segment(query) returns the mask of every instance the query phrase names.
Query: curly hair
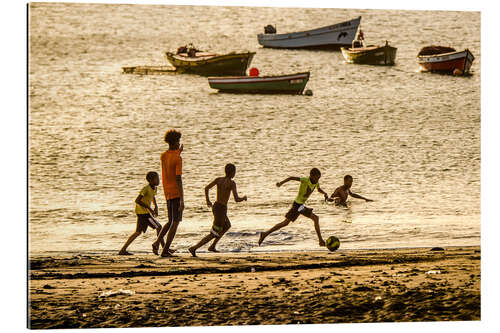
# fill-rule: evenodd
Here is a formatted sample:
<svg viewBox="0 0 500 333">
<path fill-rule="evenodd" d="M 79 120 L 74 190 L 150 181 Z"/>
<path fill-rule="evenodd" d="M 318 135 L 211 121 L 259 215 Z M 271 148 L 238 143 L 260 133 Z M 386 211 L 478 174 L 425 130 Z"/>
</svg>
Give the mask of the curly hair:
<svg viewBox="0 0 500 333">
<path fill-rule="evenodd" d="M 178 142 L 179 142 L 182 134 L 178 131 L 172 129 L 167 131 L 164 137 L 165 142 L 169 144 L 169 145 L 173 145 Z"/>
<path fill-rule="evenodd" d="M 146 176 L 146 180 L 149 182 L 151 182 L 154 177 L 159 177 L 158 173 L 154 171 L 149 171 L 151 172 L 148 172 Z"/>
</svg>

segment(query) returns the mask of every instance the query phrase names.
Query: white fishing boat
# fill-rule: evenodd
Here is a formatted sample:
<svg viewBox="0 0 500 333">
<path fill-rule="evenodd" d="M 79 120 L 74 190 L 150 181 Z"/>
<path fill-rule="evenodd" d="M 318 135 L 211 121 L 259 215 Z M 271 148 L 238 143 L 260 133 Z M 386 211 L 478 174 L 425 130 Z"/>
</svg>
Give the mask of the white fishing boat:
<svg viewBox="0 0 500 333">
<path fill-rule="evenodd" d="M 305 87 L 309 79 L 310 73 L 307 72 L 293 74 L 268 76 L 238 76 L 216 77 L 209 77 L 208 81 L 211 88 L 219 90 L 220 92 L 241 93 L 272 94 L 301 94 Z"/>
<path fill-rule="evenodd" d="M 268 25 L 265 29 L 266 33 L 262 34 L 258 34 L 258 41 L 261 46 L 272 48 L 339 48 L 342 46 L 351 46 L 352 42 L 355 38 L 361 21 L 361 17 L 348 21 L 311 30 L 281 34 L 274 33 L 275 29 L 271 26 L 270 30 Z"/>
</svg>

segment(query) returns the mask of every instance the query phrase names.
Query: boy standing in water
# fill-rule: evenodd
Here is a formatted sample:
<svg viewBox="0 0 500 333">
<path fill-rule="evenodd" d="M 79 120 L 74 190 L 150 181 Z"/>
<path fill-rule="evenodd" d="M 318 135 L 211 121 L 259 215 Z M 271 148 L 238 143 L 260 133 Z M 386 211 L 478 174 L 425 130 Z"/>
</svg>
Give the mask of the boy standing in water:
<svg viewBox="0 0 500 333">
<path fill-rule="evenodd" d="M 155 172 L 150 172 L 145 176 L 149 184 L 143 187 L 135 201 L 136 205 L 135 208 L 135 212 L 137 215 L 137 221 L 136 230 L 128 239 L 118 254 L 121 255 L 131 255 L 131 253 L 127 252 L 127 248 L 141 233 L 145 233 L 148 227 L 148 226 L 156 230 L 158 235 L 162 226 L 151 216 L 158 217 L 158 208 L 155 196 L 157 192 L 157 187 L 159 184 L 159 175 Z M 153 202 L 155 207 L 153 211 L 151 207 L 151 202 Z"/>
<path fill-rule="evenodd" d="M 346 175 L 344 178 L 344 185 L 337 187 L 328 200 L 330 202 L 334 201 L 335 205 L 339 205 L 347 207 L 346 201 L 349 195 L 353 196 L 352 197 L 365 200 L 367 202 L 373 201 L 373 200 L 365 198 L 355 193 L 351 192 L 350 188 L 351 188 L 353 181 L 353 177 L 350 175 Z"/>
<path fill-rule="evenodd" d="M 189 250 L 193 257 L 196 257 L 196 250 L 214 239 L 214 240 L 208 250 L 212 252 L 218 252 L 215 247 L 217 243 L 221 238 L 229 229 L 231 226 L 230 222 L 227 216 L 227 203 L 232 191 L 235 202 L 247 201 L 247 196 L 239 197 L 237 192 L 236 183 L 231 179 L 235 177 L 236 167 L 232 164 L 227 164 L 225 167 L 225 177 L 219 177 L 214 180 L 205 187 L 205 194 L 207 206 L 212 208 L 214 219 L 213 225 L 210 233 L 201 240 L 195 245 L 189 248 Z M 217 186 L 217 198 L 213 206 L 209 198 L 209 191 L 213 186 Z"/>
<path fill-rule="evenodd" d="M 165 141 L 169 146 L 168 150 L 161 154 L 162 178 L 162 182 L 165 198 L 167 203 L 168 217 L 168 222 L 161 230 L 156 241 L 152 245 L 153 254 L 158 254 L 159 245 L 163 240 L 164 235 L 168 232 L 165 244 L 161 253 L 162 257 L 172 256 L 172 252 L 170 246 L 175 236 L 179 224 L 182 219 L 182 215 L 184 208 L 184 197 L 182 181 L 182 160 L 180 155 L 181 147 L 180 143 L 181 133 L 175 130 L 168 130 L 165 135 Z"/>
<path fill-rule="evenodd" d="M 310 176 L 301 178 L 297 177 L 289 177 L 282 181 L 277 183 L 276 186 L 279 187 L 290 180 L 299 181 L 300 185 L 298 194 L 290 209 L 286 214 L 283 222 L 277 224 L 267 231 L 260 233 L 258 244 L 260 245 L 269 234 L 286 226 L 291 222 L 296 220 L 299 215 L 303 215 L 313 220 L 320 246 L 325 246 L 325 242 L 321 235 L 319 223 L 319 217 L 312 212 L 313 208 L 309 208 L 304 205 L 312 192 L 317 188 L 319 193 L 322 193 L 327 201 L 328 197 L 327 194 L 321 189 L 318 182 L 321 176 L 321 172 L 316 168 L 310 169 Z"/>
</svg>

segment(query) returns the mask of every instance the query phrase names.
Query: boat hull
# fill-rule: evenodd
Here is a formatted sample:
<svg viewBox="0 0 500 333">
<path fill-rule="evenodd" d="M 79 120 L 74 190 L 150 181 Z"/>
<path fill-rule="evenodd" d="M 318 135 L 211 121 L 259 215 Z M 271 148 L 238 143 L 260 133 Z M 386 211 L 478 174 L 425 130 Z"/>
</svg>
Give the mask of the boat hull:
<svg viewBox="0 0 500 333">
<path fill-rule="evenodd" d="M 206 76 L 245 75 L 248 68 L 256 52 L 238 53 L 232 53 L 224 55 L 214 55 L 210 57 L 206 57 L 196 58 L 179 56 L 169 52 L 166 52 L 166 58 L 176 69 L 179 73 L 188 73 Z"/>
<path fill-rule="evenodd" d="M 301 94 L 303 91 L 308 81 L 310 74 L 309 72 L 286 75 L 258 77 L 246 76 L 218 77 L 209 77 L 208 80 L 211 88 L 219 90 L 219 92 L 237 93 L 278 94 Z"/>
<path fill-rule="evenodd" d="M 260 45 L 270 48 L 286 48 L 293 49 L 297 48 L 320 49 L 326 49 L 330 48 L 337 49 L 343 46 L 350 46 L 356 36 L 360 22 L 361 17 L 348 21 L 328 26 L 306 31 L 281 34 L 258 34 L 258 41 Z"/>
<path fill-rule="evenodd" d="M 390 46 L 386 45 L 386 46 L 371 48 L 340 48 L 346 62 L 356 64 L 383 65 L 394 65 L 395 61 L 397 48 Z"/>
<path fill-rule="evenodd" d="M 468 49 L 458 52 L 453 52 L 441 54 L 424 56 L 418 56 L 418 61 L 420 68 L 424 71 L 436 72 L 451 73 L 456 69 L 460 70 L 461 72 L 465 74 L 469 72 L 473 62 L 474 57 L 470 51 Z"/>
</svg>

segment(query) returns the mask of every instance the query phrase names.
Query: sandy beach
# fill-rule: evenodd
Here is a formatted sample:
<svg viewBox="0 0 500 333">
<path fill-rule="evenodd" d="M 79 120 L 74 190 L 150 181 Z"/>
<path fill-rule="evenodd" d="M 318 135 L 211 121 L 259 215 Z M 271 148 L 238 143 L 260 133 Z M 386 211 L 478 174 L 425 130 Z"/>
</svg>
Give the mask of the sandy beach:
<svg viewBox="0 0 500 333">
<path fill-rule="evenodd" d="M 435 248 L 368 250 L 348 250 L 335 252 L 217 253 L 200 252 L 196 259 L 183 252 L 172 258 L 162 258 L 152 255 L 117 256 L 111 255 L 41 256 L 31 255 L 28 286 L 29 300 L 28 306 L 31 328 L 81 328 L 237 325 L 425 321 L 480 320 L 481 253 L 479 247 L 452 247 L 443 249 Z"/>
</svg>

